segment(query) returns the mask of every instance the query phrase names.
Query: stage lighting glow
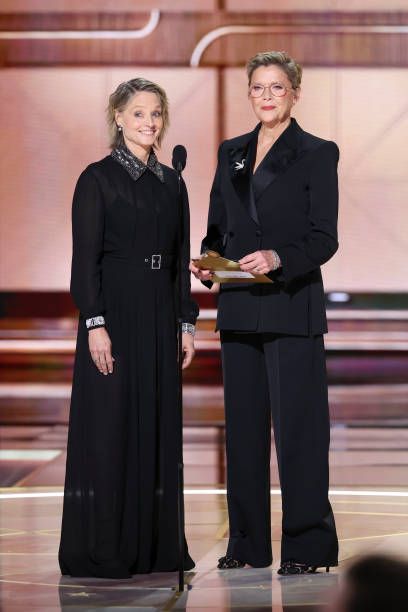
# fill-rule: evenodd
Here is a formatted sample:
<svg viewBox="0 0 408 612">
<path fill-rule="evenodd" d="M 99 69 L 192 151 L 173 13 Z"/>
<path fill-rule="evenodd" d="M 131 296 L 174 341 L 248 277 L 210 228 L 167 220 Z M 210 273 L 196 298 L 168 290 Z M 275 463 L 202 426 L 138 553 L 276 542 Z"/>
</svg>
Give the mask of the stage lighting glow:
<svg viewBox="0 0 408 612">
<path fill-rule="evenodd" d="M 350 294 L 346 292 L 342 292 L 338 291 L 339 292 L 330 292 L 327 294 L 327 298 L 329 302 L 338 303 L 346 303 L 350 302 L 351 298 Z"/>
<path fill-rule="evenodd" d="M 358 490 L 360 489 L 346 490 L 335 489 L 333 490 L 329 490 L 329 495 L 333 497 L 338 496 L 367 497 L 408 497 L 408 491 L 376 490 Z M 0 493 L 0 500 L 11 499 L 38 498 L 63 498 L 63 491 L 53 491 L 51 492 L 33 492 L 11 493 Z M 226 489 L 209 489 L 184 489 L 184 495 L 226 495 Z M 271 489 L 271 495 L 281 495 L 281 490 L 277 488 L 275 489 Z"/>
</svg>

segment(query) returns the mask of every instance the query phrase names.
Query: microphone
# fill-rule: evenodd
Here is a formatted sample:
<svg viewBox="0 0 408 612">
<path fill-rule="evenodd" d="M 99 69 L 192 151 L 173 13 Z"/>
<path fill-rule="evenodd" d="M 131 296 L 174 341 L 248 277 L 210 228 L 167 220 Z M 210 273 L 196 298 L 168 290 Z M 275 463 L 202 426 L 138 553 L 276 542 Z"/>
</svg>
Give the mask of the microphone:
<svg viewBox="0 0 408 612">
<path fill-rule="evenodd" d="M 186 165 L 187 153 L 186 148 L 182 145 L 176 145 L 173 150 L 172 159 L 172 165 L 174 169 L 178 172 L 182 172 Z"/>
</svg>

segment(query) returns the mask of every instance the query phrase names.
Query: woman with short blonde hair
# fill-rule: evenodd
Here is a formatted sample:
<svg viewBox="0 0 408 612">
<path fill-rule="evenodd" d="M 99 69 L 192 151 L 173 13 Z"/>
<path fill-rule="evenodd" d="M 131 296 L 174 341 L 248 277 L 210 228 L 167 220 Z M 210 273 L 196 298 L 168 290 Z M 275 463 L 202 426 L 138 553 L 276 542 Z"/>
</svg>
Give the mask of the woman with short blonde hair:
<svg viewBox="0 0 408 612">
<path fill-rule="evenodd" d="M 268 566 L 272 562 L 270 500 L 270 440 L 272 418 L 282 494 L 283 515 L 280 575 L 293 575 L 314 572 L 320 566 L 337 566 L 338 546 L 334 517 L 328 498 L 329 417 L 323 334 L 327 332 L 324 293 L 320 266 L 330 259 L 337 250 L 337 165 L 339 154 L 336 144 L 305 132 L 290 115 L 299 100 L 302 69 L 296 61 L 283 51 L 257 53 L 247 64 L 248 98 L 258 122 L 254 130 L 226 141 L 219 146 L 217 170 L 211 191 L 207 233 L 202 250 L 214 250 L 240 263 L 241 271 L 254 282 L 221 285 L 218 303 L 217 328 L 221 333 L 226 422 L 227 490 L 230 530 L 227 552 L 218 562 L 219 569 Z M 211 272 L 200 270 L 191 264 L 192 273 L 206 284 L 211 285 Z M 257 283 L 257 275 L 267 275 L 269 283 Z"/>
</svg>

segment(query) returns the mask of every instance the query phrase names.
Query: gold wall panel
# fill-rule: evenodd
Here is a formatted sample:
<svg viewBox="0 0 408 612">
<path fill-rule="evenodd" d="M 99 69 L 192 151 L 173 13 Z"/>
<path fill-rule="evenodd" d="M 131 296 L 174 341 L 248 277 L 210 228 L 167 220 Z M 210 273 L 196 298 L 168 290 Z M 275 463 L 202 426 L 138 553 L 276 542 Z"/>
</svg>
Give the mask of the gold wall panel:
<svg viewBox="0 0 408 612">
<path fill-rule="evenodd" d="M 241 12 L 248 11 L 252 12 L 263 11 L 287 12 L 292 11 L 304 12 L 315 11 L 358 11 L 365 12 L 384 11 L 388 12 L 393 11 L 407 11 L 407 4 L 406 0 L 309 0 L 272 0 L 225 0 L 225 8 L 229 11 L 237 11 Z"/>
<path fill-rule="evenodd" d="M 185 10 L 189 12 L 204 11 L 211 11 L 216 9 L 218 4 L 217 0 L 168 0 L 2 0 L 0 6 L 0 13 L 109 13 L 150 11 L 148 10 L 159 9 L 173 12 Z"/>
<path fill-rule="evenodd" d="M 258 11 L 244 12 L 219 10 L 185 11 L 181 9 L 141 11 L 137 3 L 138 10 L 111 12 L 60 12 L 0 13 L 0 66 L 14 67 L 33 66 L 131 65 L 232 67 L 242 65 L 247 58 L 261 49 L 286 49 L 305 65 L 316 66 L 408 66 L 408 11 L 369 12 L 320 10 L 303 12 L 295 11 Z"/>
</svg>

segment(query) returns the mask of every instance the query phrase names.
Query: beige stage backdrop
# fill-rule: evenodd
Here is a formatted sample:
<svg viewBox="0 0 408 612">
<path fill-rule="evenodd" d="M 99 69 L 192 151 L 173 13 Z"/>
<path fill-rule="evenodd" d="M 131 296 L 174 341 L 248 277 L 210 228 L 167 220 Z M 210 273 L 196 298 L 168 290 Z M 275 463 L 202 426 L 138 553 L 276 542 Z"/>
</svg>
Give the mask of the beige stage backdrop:
<svg viewBox="0 0 408 612">
<path fill-rule="evenodd" d="M 69 283 L 71 242 L 70 211 L 72 194 L 77 177 L 85 166 L 108 153 L 104 114 L 108 96 L 119 82 L 140 75 L 158 82 L 167 90 L 171 104 L 171 126 L 160 156 L 163 162 L 170 163 L 172 146 L 181 142 L 188 149 L 188 164 L 185 175 L 190 195 L 192 234 L 192 253 L 197 254 L 205 227 L 209 193 L 216 162 L 219 129 L 217 121 L 220 95 L 224 106 L 223 137 L 228 138 L 253 129 L 255 121 L 247 101 L 245 72 L 240 68 L 223 69 L 221 82 L 216 68 L 156 68 L 139 66 L 122 68 L 102 66 L 89 68 L 77 67 L 3 68 L 0 72 L 1 175 L 0 180 L 1 230 L 0 241 L 0 290 L 67 290 Z M 408 77 L 405 68 L 311 68 L 305 68 L 302 96 L 294 114 L 303 128 L 338 143 L 341 152 L 340 175 L 340 251 L 324 268 L 326 288 L 330 290 L 373 291 L 406 291 L 406 260 L 408 249 L 408 186 L 406 145 L 408 137 Z"/>
</svg>

